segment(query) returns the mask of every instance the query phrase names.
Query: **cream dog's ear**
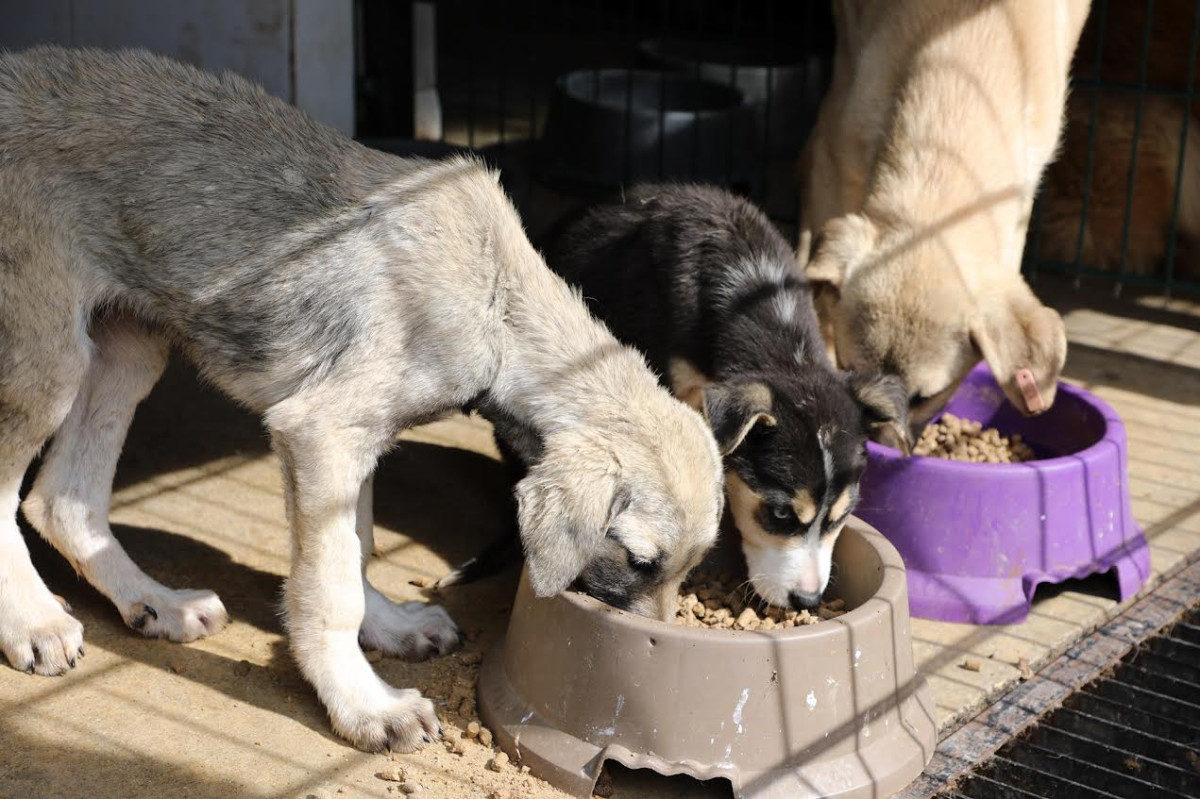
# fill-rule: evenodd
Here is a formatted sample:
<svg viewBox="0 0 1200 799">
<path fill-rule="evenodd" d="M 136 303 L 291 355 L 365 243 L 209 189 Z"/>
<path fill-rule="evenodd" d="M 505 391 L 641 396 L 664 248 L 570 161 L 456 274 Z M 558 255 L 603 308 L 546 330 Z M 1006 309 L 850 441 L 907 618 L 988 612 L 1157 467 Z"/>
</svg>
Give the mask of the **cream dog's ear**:
<svg viewBox="0 0 1200 799">
<path fill-rule="evenodd" d="M 811 246 L 812 251 L 804 270 L 806 278 L 817 295 L 827 290 L 839 291 L 845 280 L 860 266 L 865 262 L 877 243 L 877 230 L 871 221 L 855 213 L 829 221 L 815 236 Z"/>
<path fill-rule="evenodd" d="M 568 431 L 546 437 L 542 456 L 516 488 L 520 534 L 525 552 L 530 584 L 538 597 L 551 597 L 569 588 L 595 555 L 616 517 L 628 506 L 629 496 L 620 489 L 620 468 L 612 452 L 603 443 L 583 433 Z"/>
<path fill-rule="evenodd" d="M 771 415 L 772 395 L 769 387 L 760 382 L 753 381 L 739 384 L 715 384 L 705 388 L 703 394 L 703 412 L 717 442 L 721 456 L 734 452 L 757 423 L 774 426 L 777 420 Z"/>
<path fill-rule="evenodd" d="M 1057 312 L 1041 304 L 1026 285 L 1022 282 L 1001 297 L 985 297 L 977 314 L 970 326 L 971 339 L 988 364 L 994 376 L 1012 403 L 1025 414 L 1036 414 L 1048 409 L 1053 402 L 1060 374 L 1066 359 L 1067 342 L 1063 320 Z"/>
</svg>

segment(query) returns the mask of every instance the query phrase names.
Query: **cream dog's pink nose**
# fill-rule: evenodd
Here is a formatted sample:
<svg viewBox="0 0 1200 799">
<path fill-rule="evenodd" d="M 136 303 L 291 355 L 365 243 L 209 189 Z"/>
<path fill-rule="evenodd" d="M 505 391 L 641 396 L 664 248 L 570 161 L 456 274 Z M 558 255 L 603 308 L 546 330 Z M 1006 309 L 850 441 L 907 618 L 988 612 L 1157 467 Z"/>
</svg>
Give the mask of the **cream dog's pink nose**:
<svg viewBox="0 0 1200 799">
<path fill-rule="evenodd" d="M 1016 380 L 1025 402 L 1029 414 L 1039 414 L 1047 408 L 1040 394 L 1032 371 L 1026 367 L 1017 371 Z"/>
</svg>

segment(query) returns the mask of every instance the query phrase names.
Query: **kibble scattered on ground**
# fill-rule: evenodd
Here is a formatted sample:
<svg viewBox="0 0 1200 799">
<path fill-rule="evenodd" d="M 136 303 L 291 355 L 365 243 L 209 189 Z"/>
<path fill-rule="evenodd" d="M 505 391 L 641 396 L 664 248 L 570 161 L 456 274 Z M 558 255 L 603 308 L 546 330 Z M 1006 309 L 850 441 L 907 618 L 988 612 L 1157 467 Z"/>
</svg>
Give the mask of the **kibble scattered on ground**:
<svg viewBox="0 0 1200 799">
<path fill-rule="evenodd" d="M 434 702 L 445 731 L 439 745 L 430 745 L 412 753 L 394 752 L 380 756 L 380 765 L 374 770 L 376 794 L 387 799 L 410 797 L 434 799 L 482 799 L 494 793 L 507 799 L 551 799 L 564 796 L 561 792 L 534 778 L 526 764 L 521 761 L 518 748 L 512 759 L 497 748 L 495 735 L 480 719 L 475 701 L 479 671 L 483 658 L 480 648 L 468 638 L 464 650 L 420 664 L 412 664 L 385 657 L 375 665 L 391 684 L 414 686 Z"/>
<path fill-rule="evenodd" d="M 1020 434 L 1014 434 L 1010 437 L 1003 436 L 996 428 L 983 429 L 981 422 L 962 419 L 946 412 L 938 422 L 927 426 L 913 450 L 913 455 L 979 463 L 1016 463 L 1034 460 L 1036 456 L 1032 449 L 1023 441 Z"/>
<path fill-rule="evenodd" d="M 678 608 L 674 622 L 685 626 L 717 629 L 756 630 L 790 629 L 795 627 L 814 624 L 843 615 L 846 611 L 844 600 L 838 599 L 822 602 L 816 612 L 781 608 L 765 605 L 753 593 L 748 584 L 730 576 L 701 571 L 691 576 L 681 589 Z"/>
</svg>

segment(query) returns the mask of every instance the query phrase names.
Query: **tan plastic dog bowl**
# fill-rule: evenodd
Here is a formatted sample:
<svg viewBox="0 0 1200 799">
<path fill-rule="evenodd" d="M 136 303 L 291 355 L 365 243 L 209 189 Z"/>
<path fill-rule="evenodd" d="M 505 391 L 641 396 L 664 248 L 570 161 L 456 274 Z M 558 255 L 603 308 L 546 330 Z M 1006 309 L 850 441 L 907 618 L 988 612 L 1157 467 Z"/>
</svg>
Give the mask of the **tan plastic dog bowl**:
<svg viewBox="0 0 1200 799">
<path fill-rule="evenodd" d="M 605 762 L 704 779 L 726 778 L 738 798 L 763 799 L 810 797 L 885 797 L 903 788 L 921 772 L 937 743 L 934 707 L 928 687 L 913 666 L 905 572 L 897 551 L 875 530 L 852 517 L 835 549 L 837 584 L 831 593 L 844 599 L 850 612 L 830 621 L 778 632 L 711 630 L 664 623 L 619 611 L 582 594 L 568 593 L 552 599 L 536 599 L 523 576 L 505 640 L 494 648 L 483 665 L 479 685 L 480 712 L 502 749 L 537 776 L 575 796 L 589 797 Z"/>
</svg>

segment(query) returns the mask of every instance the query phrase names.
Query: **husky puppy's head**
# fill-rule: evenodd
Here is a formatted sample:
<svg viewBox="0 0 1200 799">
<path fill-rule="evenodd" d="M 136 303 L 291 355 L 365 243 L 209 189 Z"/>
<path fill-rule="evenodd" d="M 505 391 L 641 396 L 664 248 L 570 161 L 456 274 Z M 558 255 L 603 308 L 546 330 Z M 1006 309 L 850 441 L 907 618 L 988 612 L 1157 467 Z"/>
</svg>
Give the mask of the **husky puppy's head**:
<svg viewBox="0 0 1200 799">
<path fill-rule="evenodd" d="M 622 407 L 598 397 L 595 419 L 590 424 L 563 428 L 543 438 L 543 455 L 517 487 L 518 516 L 531 586 L 538 596 L 551 596 L 572 587 L 618 608 L 667 621 L 675 613 L 680 583 L 715 543 L 724 500 L 722 462 L 711 432 L 700 415 L 653 384 L 630 406 Z"/>
<path fill-rule="evenodd" d="M 730 510 L 741 537 L 751 583 L 757 594 L 775 606 L 815 609 L 830 580 L 834 544 L 858 500 L 858 484 L 867 463 L 866 443 L 873 430 L 884 426 L 904 428 L 907 399 L 903 383 L 895 377 L 820 369 L 801 374 L 754 377 L 710 385 L 704 391 L 704 408 L 725 458 Z"/>
</svg>

